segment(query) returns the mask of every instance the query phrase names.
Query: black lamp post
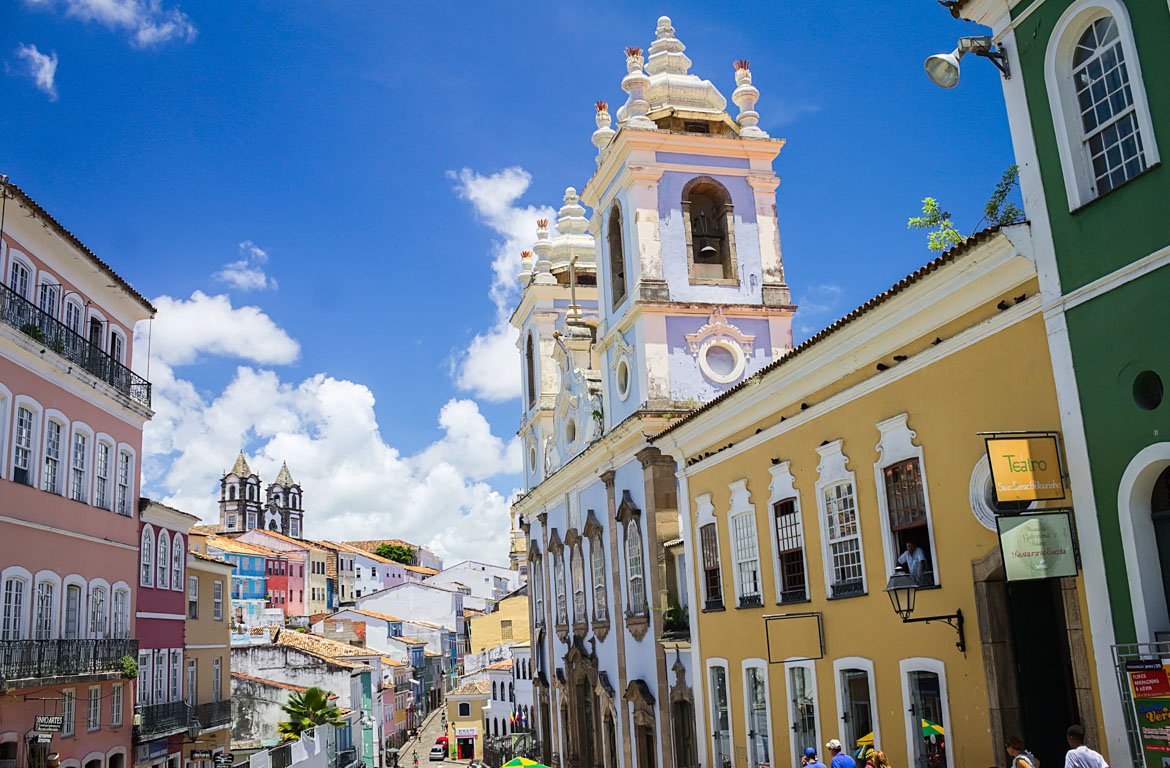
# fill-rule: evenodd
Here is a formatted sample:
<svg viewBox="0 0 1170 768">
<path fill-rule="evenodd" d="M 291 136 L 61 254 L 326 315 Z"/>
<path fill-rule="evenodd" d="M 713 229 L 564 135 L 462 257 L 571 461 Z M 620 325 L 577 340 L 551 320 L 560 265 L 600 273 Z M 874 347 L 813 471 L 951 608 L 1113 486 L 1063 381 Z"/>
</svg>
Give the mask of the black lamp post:
<svg viewBox="0 0 1170 768">
<path fill-rule="evenodd" d="M 936 621 L 943 622 L 955 629 L 958 635 L 957 648 L 962 654 L 966 651 L 963 614 L 959 609 L 953 614 L 914 618 L 910 618 L 915 609 L 916 593 L 919 585 L 915 577 L 909 574 L 903 566 L 899 565 L 895 570 L 888 583 L 885 590 L 897 615 L 901 617 L 903 623 L 927 623 Z"/>
</svg>

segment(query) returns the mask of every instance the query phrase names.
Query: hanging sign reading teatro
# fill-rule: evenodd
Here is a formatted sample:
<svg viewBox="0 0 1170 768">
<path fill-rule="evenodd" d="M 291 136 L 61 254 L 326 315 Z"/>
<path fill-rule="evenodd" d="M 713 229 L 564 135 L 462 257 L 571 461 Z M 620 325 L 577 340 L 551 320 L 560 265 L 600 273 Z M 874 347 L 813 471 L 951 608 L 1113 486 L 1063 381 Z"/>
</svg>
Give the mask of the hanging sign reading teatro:
<svg viewBox="0 0 1170 768">
<path fill-rule="evenodd" d="M 1013 502 L 1064 499 L 1065 492 L 1056 434 L 986 438 L 986 445 L 997 502 Z"/>
<path fill-rule="evenodd" d="M 1077 575 L 1077 566 L 1071 521 L 1067 510 L 1014 516 L 1001 516 L 996 519 L 1007 582 L 1073 576 Z"/>
<path fill-rule="evenodd" d="M 1170 763 L 1170 666 L 1165 665 L 1161 659 L 1147 660 L 1130 660 L 1125 662 L 1125 670 L 1132 698 L 1140 742 L 1147 766 L 1163 766 Z"/>
</svg>

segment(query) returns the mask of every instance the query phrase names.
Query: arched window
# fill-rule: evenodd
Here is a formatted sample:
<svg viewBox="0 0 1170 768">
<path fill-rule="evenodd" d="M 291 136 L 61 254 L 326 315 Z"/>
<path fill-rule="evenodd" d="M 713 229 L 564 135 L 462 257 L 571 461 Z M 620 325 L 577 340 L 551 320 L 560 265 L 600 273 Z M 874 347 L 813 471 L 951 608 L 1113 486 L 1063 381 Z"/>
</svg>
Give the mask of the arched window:
<svg viewBox="0 0 1170 768">
<path fill-rule="evenodd" d="M 46 640 L 53 639 L 55 608 L 55 585 L 53 581 L 42 580 L 37 583 L 33 619 L 33 640 Z"/>
<path fill-rule="evenodd" d="M 688 259 L 688 271 L 691 284 L 734 284 L 738 283 L 734 236 L 734 218 L 732 201 L 726 188 L 712 178 L 703 176 L 692 179 L 683 189 L 682 204 Z"/>
<path fill-rule="evenodd" d="M 571 562 L 571 574 L 573 593 L 573 618 L 575 623 L 583 623 L 587 621 L 586 609 L 585 580 L 583 560 L 580 543 L 576 543 L 572 549 Z"/>
<path fill-rule="evenodd" d="M 643 615 L 646 611 L 646 604 L 642 544 L 640 527 L 635 520 L 627 524 L 626 537 L 626 554 L 629 590 L 630 612 L 636 615 Z"/>
<path fill-rule="evenodd" d="M 154 580 L 153 555 L 154 545 L 153 530 L 150 525 L 144 525 L 141 536 L 140 547 L 140 586 L 153 587 Z"/>
<path fill-rule="evenodd" d="M 170 542 L 169 535 L 166 530 L 160 530 L 158 537 L 157 551 L 156 556 L 157 566 L 156 587 L 160 589 L 170 589 L 170 584 L 169 574 L 170 568 Z"/>
<path fill-rule="evenodd" d="M 525 366 L 527 389 L 527 399 L 528 407 L 531 408 L 535 405 L 536 399 L 536 382 L 534 342 L 531 333 L 527 337 L 526 345 L 525 360 Z"/>
<path fill-rule="evenodd" d="M 594 621 L 607 621 L 607 602 L 605 572 L 605 558 L 601 535 L 597 533 L 590 540 L 592 587 L 594 611 Z"/>
<path fill-rule="evenodd" d="M 229 500 L 235 500 L 236 496 L 236 487 L 233 483 L 233 485 L 229 485 L 228 490 L 228 496 Z"/>
<path fill-rule="evenodd" d="M 1077 208 L 1125 183 L 1159 161 L 1140 67 L 1133 41 L 1131 24 L 1124 5 L 1114 0 L 1082 0 L 1066 10 L 1055 26 L 1047 53 L 1046 77 L 1070 209 Z"/>
<path fill-rule="evenodd" d="M 25 638 L 25 627 L 28 597 L 28 580 L 19 576 L 13 576 L 5 579 L 3 583 L 2 606 L 2 614 L 0 614 L 0 640 L 19 640 Z"/>
<path fill-rule="evenodd" d="M 567 624 L 567 609 L 566 602 L 563 551 L 554 554 L 553 567 L 554 591 L 556 603 L 556 624 L 561 625 Z"/>
<path fill-rule="evenodd" d="M 184 541 L 181 534 L 176 533 L 172 545 L 172 560 L 171 567 L 172 571 L 171 582 L 172 589 L 179 591 L 183 591 L 184 577 L 184 569 L 186 557 L 186 551 L 184 547 Z"/>
<path fill-rule="evenodd" d="M 91 637 L 95 639 L 105 639 L 108 635 L 108 625 L 109 607 L 107 597 L 108 593 L 105 587 L 93 587 L 90 591 L 90 608 L 89 627 Z"/>
<path fill-rule="evenodd" d="M 129 637 L 130 629 L 129 604 L 129 591 L 124 589 L 114 589 L 111 615 L 112 631 L 112 637 L 116 639 L 124 639 Z"/>
<path fill-rule="evenodd" d="M 609 267 L 612 302 L 614 309 L 624 300 L 627 291 L 623 237 L 622 229 L 623 225 L 620 205 L 615 202 L 611 209 L 607 225 L 607 238 L 609 253 Z"/>
<path fill-rule="evenodd" d="M 492 681 L 492 698 L 493 700 L 497 699 L 497 686 L 496 681 Z"/>
</svg>

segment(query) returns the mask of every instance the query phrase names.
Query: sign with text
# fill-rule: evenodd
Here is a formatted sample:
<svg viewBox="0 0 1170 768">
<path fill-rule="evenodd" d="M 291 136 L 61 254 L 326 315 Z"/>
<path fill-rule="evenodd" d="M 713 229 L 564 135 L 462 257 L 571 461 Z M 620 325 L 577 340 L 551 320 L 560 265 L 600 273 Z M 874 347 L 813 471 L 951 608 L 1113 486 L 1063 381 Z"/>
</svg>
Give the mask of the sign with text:
<svg viewBox="0 0 1170 768">
<path fill-rule="evenodd" d="M 43 733 L 60 733 L 63 728 L 64 716 L 54 716 L 38 715 L 34 717 L 34 730 Z"/>
<path fill-rule="evenodd" d="M 995 495 L 997 502 L 1013 502 L 1064 499 L 1065 493 L 1059 450 L 1056 434 L 987 438 L 986 443 L 987 454 L 990 465 Z"/>
<path fill-rule="evenodd" d="M 1000 516 L 996 519 L 1007 582 L 1073 576 L 1078 573 L 1071 521 L 1067 511 L 1029 514 L 1009 517 Z"/>
<path fill-rule="evenodd" d="M 1147 766 L 1158 768 L 1170 764 L 1170 666 L 1165 665 L 1161 659 L 1146 660 L 1131 660 L 1125 662 L 1125 670 L 1131 692 L 1141 747 Z"/>
<path fill-rule="evenodd" d="M 190 751 L 190 759 L 194 760 L 209 759 L 212 757 L 212 753 L 210 749 L 195 749 Z"/>
<path fill-rule="evenodd" d="M 455 736 L 458 738 L 472 738 L 478 736 L 478 728 L 474 727 L 455 727 Z"/>
</svg>

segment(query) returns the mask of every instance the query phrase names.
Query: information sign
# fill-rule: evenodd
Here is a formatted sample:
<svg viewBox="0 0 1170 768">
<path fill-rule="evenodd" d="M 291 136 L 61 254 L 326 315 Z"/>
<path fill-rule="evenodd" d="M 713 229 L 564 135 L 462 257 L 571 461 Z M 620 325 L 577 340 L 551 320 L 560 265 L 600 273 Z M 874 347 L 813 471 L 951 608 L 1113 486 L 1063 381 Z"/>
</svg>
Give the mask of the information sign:
<svg viewBox="0 0 1170 768">
<path fill-rule="evenodd" d="M 1134 706 L 1138 735 L 1146 766 L 1150 768 L 1161 768 L 1170 765 L 1170 667 L 1161 660 L 1130 660 L 1125 662 L 1125 669 Z"/>
<path fill-rule="evenodd" d="M 62 731 L 64 718 L 61 716 L 38 715 L 34 717 L 34 730 L 43 733 L 58 733 Z"/>
<path fill-rule="evenodd" d="M 987 438 L 986 445 L 996 499 L 1000 502 L 1013 502 L 1064 499 L 1065 491 L 1057 439 L 1055 434 Z"/>
<path fill-rule="evenodd" d="M 1073 576 L 1077 575 L 1077 564 L 1070 517 L 1067 511 L 1037 513 L 1006 517 L 1002 516 L 996 519 L 1007 582 Z"/>
</svg>

